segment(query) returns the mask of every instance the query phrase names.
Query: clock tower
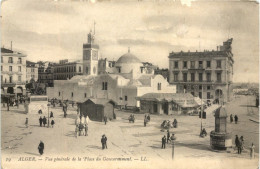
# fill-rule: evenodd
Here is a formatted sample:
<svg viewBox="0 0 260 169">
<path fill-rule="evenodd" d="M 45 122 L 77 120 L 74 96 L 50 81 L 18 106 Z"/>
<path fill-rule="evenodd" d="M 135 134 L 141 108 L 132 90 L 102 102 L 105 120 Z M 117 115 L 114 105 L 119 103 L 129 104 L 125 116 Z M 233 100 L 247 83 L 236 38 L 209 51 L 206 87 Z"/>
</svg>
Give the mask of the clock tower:
<svg viewBox="0 0 260 169">
<path fill-rule="evenodd" d="M 98 58 L 99 60 L 98 53 L 99 47 L 98 45 L 94 43 L 94 33 L 93 35 L 91 30 L 90 33 L 88 35 L 88 42 L 85 44 L 83 44 L 83 74 L 86 75 L 97 75 L 98 73 Z"/>
</svg>

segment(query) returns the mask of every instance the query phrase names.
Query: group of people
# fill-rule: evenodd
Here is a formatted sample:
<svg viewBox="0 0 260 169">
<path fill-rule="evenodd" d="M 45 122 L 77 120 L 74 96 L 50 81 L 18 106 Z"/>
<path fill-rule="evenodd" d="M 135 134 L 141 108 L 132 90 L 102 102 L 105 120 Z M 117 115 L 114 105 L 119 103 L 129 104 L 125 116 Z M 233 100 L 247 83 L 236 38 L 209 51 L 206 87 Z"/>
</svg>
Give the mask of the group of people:
<svg viewBox="0 0 260 169">
<path fill-rule="evenodd" d="M 147 116 L 145 113 L 144 120 L 144 127 L 146 127 L 147 123 L 150 122 L 151 119 L 149 113 Z"/>
<path fill-rule="evenodd" d="M 84 117 L 85 116 L 80 116 L 78 115 L 75 122 L 76 127 L 75 129 L 76 139 L 79 136 L 87 136 L 88 134 L 88 130 L 89 118 L 88 116 Z"/>
<path fill-rule="evenodd" d="M 235 144 L 238 150 L 238 154 L 241 154 L 243 149 L 244 149 L 244 139 L 242 135 L 239 139 L 238 136 L 239 135 L 236 135 L 235 142 Z"/>
<path fill-rule="evenodd" d="M 162 137 L 162 147 L 160 148 L 165 149 L 166 145 L 166 143 L 170 143 L 168 142 L 173 143 L 174 140 L 176 140 L 176 137 L 175 137 L 173 132 L 171 137 L 170 134 L 169 130 L 167 130 L 167 139 L 165 135 Z"/>
<path fill-rule="evenodd" d="M 236 114 L 233 119 L 233 115 L 231 113 L 230 118 L 230 123 L 234 123 L 233 122 L 235 118 L 235 124 L 237 124 L 238 120 L 238 116 Z"/>
<path fill-rule="evenodd" d="M 47 119 L 44 115 L 43 119 L 40 115 L 39 122 L 41 128 L 43 124 L 44 128 L 47 123 Z M 50 114 L 50 118 L 52 118 L 51 123 L 52 128 L 53 128 L 55 123 L 53 118 L 54 118 L 53 112 L 51 110 Z M 41 112 L 43 111 L 39 110 L 40 113 L 38 114 L 42 114 L 43 113 Z"/>
</svg>

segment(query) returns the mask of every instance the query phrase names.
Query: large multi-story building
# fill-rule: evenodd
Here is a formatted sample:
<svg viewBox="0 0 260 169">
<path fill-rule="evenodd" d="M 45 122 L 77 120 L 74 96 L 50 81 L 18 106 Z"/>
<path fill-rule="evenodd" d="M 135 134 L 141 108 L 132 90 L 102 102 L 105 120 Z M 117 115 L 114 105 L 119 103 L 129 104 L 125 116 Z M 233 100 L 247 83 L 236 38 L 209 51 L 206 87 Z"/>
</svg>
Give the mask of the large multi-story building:
<svg viewBox="0 0 260 169">
<path fill-rule="evenodd" d="M 46 63 L 43 64 L 45 65 L 40 65 L 38 69 L 38 83 L 41 83 L 48 84 L 48 86 L 53 86 L 53 71 L 54 73 L 53 63 L 46 62 Z"/>
<path fill-rule="evenodd" d="M 81 61 L 69 62 L 68 63 L 68 59 L 64 60 L 60 60 L 59 63 L 60 64 L 55 64 L 53 65 L 54 69 L 53 76 L 54 80 L 65 80 L 70 79 L 74 76 L 78 75 L 82 75 L 83 73 L 83 63 Z"/>
<path fill-rule="evenodd" d="M 204 99 L 208 99 L 226 102 L 230 100 L 231 87 L 233 72 L 233 66 L 234 62 L 233 57 L 231 44 L 233 39 L 228 39 L 227 41 L 223 42 L 223 46 L 218 46 L 217 51 L 211 50 L 213 51 L 195 52 L 184 52 L 182 51 L 177 53 L 173 52 L 169 54 L 169 83 L 177 85 L 177 92 L 180 93 L 187 92 Z"/>
<path fill-rule="evenodd" d="M 5 94 L 9 93 L 11 94 L 22 95 L 26 93 L 25 87 L 26 81 L 26 55 L 19 52 L 14 51 L 11 49 L 1 48 L 1 85 L 2 93 Z"/>
<path fill-rule="evenodd" d="M 28 83 L 32 80 L 34 80 L 36 83 L 38 80 L 38 70 L 39 64 L 33 62 L 27 61 L 26 62 L 26 83 Z"/>
</svg>

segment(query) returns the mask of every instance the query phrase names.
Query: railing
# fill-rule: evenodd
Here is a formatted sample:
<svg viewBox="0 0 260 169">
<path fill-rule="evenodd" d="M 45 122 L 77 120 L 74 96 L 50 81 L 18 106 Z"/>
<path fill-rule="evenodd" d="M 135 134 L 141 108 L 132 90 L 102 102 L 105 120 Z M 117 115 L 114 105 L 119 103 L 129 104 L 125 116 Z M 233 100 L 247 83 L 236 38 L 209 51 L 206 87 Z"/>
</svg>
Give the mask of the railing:
<svg viewBox="0 0 260 169">
<path fill-rule="evenodd" d="M 22 61 L 17 61 L 17 64 L 22 64 Z"/>
</svg>

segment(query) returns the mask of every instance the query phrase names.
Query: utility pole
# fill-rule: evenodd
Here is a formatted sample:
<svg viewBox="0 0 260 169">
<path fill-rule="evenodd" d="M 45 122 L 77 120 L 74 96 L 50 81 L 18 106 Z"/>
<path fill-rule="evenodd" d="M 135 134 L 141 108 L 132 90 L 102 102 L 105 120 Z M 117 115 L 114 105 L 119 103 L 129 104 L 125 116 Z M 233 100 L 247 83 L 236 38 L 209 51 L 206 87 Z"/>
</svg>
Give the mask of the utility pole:
<svg viewBox="0 0 260 169">
<path fill-rule="evenodd" d="M 202 89 L 201 102 L 201 133 L 202 131 L 202 124 L 203 110 L 204 106 L 203 105 L 203 86 L 202 84 Z"/>
</svg>

